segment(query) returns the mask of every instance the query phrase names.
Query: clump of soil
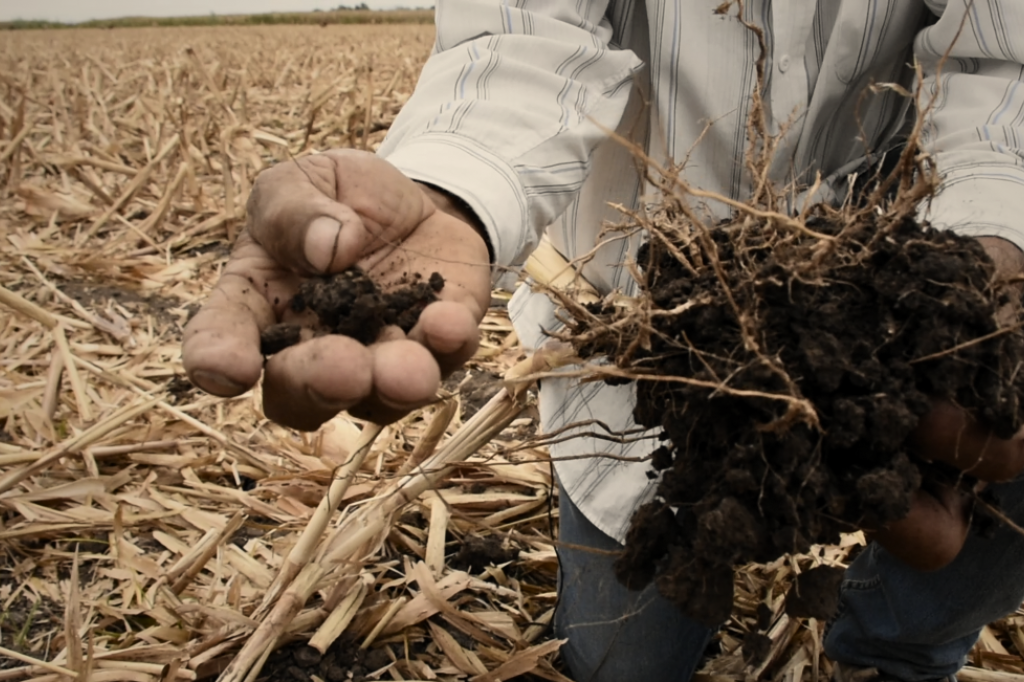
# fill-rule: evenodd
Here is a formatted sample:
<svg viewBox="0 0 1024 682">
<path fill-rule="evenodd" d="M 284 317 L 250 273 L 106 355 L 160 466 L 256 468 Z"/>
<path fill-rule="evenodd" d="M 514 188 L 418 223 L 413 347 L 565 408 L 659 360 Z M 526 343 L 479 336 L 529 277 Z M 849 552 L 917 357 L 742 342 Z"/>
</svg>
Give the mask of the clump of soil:
<svg viewBox="0 0 1024 682">
<path fill-rule="evenodd" d="M 196 388 L 185 375 L 175 375 L 165 384 L 165 389 L 170 396 L 174 404 L 180 404 L 193 396 L 195 392 Z"/>
<path fill-rule="evenodd" d="M 1010 438 L 1020 426 L 1024 391 L 1024 338 L 1016 327 L 1000 329 L 998 310 L 1020 304 L 1019 293 L 993 282 L 994 266 L 978 241 L 916 223 L 907 207 L 889 210 L 815 208 L 801 229 L 779 227 L 779 220 L 743 215 L 709 229 L 681 202 L 670 199 L 641 226 L 651 238 L 639 254 L 641 292 L 633 306 L 567 306 L 572 316 L 566 336 L 582 357 L 609 356 L 608 376 L 638 378 L 635 420 L 664 434 L 652 462 L 661 473 L 656 498 L 636 512 L 616 574 L 627 586 L 640 589 L 654 579 L 661 593 L 685 612 L 710 626 L 723 622 L 732 610 L 732 568 L 750 561 L 768 562 L 786 553 L 806 552 L 812 543 L 837 543 L 840 531 L 885 525 L 904 516 L 923 478 L 907 440 L 933 399 L 951 399 L 990 427 L 998 438 Z M 836 591 L 835 576 L 804 586 L 808 593 Z M 793 607 L 801 613 L 829 599 L 810 594 Z"/>
<path fill-rule="evenodd" d="M 797 576 L 794 586 L 787 596 L 785 606 L 786 613 L 792 617 L 821 618 L 823 614 L 830 617 L 838 612 L 839 604 L 840 588 L 845 572 L 843 568 L 830 566 L 819 566 L 803 572 Z"/>
<path fill-rule="evenodd" d="M 412 282 L 393 290 L 385 292 L 357 266 L 328 277 L 305 280 L 288 305 L 296 313 L 311 311 L 316 314 L 319 324 L 315 334 L 338 334 L 351 337 L 367 345 L 375 341 L 385 326 L 396 325 L 406 332 L 411 330 L 425 307 L 436 300 L 445 283 L 442 276 L 435 272 L 425 282 L 419 274 L 414 276 Z M 302 329 L 299 324 L 283 323 L 266 328 L 261 334 L 261 353 L 271 355 L 299 342 Z"/>
<path fill-rule="evenodd" d="M 450 564 L 453 568 L 473 572 L 478 572 L 491 565 L 500 565 L 513 560 L 518 556 L 518 552 L 513 549 L 504 548 L 502 541 L 499 537 L 493 536 L 482 537 L 470 536 L 465 539 L 458 551 L 450 560 Z"/>
</svg>

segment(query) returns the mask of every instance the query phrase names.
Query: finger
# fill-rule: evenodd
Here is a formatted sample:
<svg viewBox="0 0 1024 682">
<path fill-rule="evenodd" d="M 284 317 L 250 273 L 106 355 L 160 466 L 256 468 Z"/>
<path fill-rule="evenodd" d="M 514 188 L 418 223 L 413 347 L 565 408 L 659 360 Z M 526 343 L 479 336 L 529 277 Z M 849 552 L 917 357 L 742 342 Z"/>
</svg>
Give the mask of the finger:
<svg viewBox="0 0 1024 682">
<path fill-rule="evenodd" d="M 374 393 L 383 405 L 397 410 L 410 411 L 432 401 L 440 387 L 441 371 L 436 361 L 427 349 L 420 344 L 410 340 L 397 340 L 374 345 L 371 349 L 373 357 L 373 371 Z"/>
<path fill-rule="evenodd" d="M 437 302 L 424 309 L 417 324 L 407 337 L 397 328 L 385 328 L 378 342 L 371 349 L 375 355 L 374 365 L 375 387 L 373 395 L 361 404 L 350 409 L 352 416 L 381 424 L 397 421 L 410 412 L 435 400 L 441 377 L 446 376 L 459 367 L 474 354 L 478 344 L 478 330 L 475 317 L 464 305 L 450 302 Z"/>
<path fill-rule="evenodd" d="M 1002 280 L 1004 281 L 1018 276 L 1024 269 L 1024 252 L 1012 242 L 998 237 L 984 237 L 978 237 L 978 241 L 992 260 L 995 267 L 994 275 L 997 281 Z"/>
<path fill-rule="evenodd" d="M 410 412 L 434 401 L 440 385 L 441 375 L 440 367 L 429 351 L 418 342 L 404 339 L 374 344 L 370 349 L 373 355 L 374 390 L 368 398 L 348 411 L 352 416 L 381 424 L 388 424 L 402 418 Z"/>
<path fill-rule="evenodd" d="M 931 410 L 923 416 L 911 437 L 916 454 L 925 459 L 944 462 L 985 481 L 1005 481 L 1014 478 L 1024 467 L 1024 440 L 1017 438 L 1006 440 L 995 438 L 991 431 L 965 411 L 948 401 L 935 401 Z"/>
<path fill-rule="evenodd" d="M 248 273 L 269 266 L 264 252 L 243 234 L 210 297 L 198 313 L 187 323 L 183 335 L 183 363 L 190 380 L 202 389 L 217 396 L 228 397 L 238 395 L 251 388 L 258 380 L 262 370 L 263 358 L 260 352 L 260 329 L 273 323 L 274 315 L 269 303 Z"/>
<path fill-rule="evenodd" d="M 479 346 L 479 330 L 476 317 L 464 304 L 448 301 L 439 301 L 428 306 L 423 310 L 417 323 L 409 333 L 409 338 L 419 342 L 431 352 L 437 362 L 442 376 L 447 376 L 460 367 L 474 355 Z"/>
<path fill-rule="evenodd" d="M 320 274 L 344 270 L 358 259 L 358 246 L 352 248 L 350 236 L 363 230 L 363 224 L 356 212 L 324 193 L 324 186 L 331 187 L 334 179 L 322 179 L 323 175 L 332 173 L 331 167 L 318 160 L 305 160 L 283 163 L 261 174 L 255 182 L 247 204 L 247 229 L 255 239 L 284 265 L 296 272 L 307 274 Z"/>
<path fill-rule="evenodd" d="M 1019 278 L 1024 269 L 1024 252 L 1012 242 L 998 237 L 979 237 L 978 239 L 995 266 L 994 278 L 996 287 L 1006 286 L 1008 282 L 1013 282 Z M 1020 293 L 1022 289 L 1019 281 L 1009 285 L 1016 294 L 996 312 L 996 320 L 1003 326 L 1009 326 L 1016 323 L 1020 319 L 1021 311 Z"/>
<path fill-rule="evenodd" d="M 342 272 L 368 253 L 399 242 L 434 211 L 433 205 L 412 181 L 391 165 L 372 154 L 350 150 L 340 150 L 280 164 L 261 174 L 254 185 L 247 208 L 250 229 L 255 239 L 295 271 L 310 274 Z"/>
<path fill-rule="evenodd" d="M 938 570 L 952 562 L 959 553 L 966 539 L 969 527 L 968 517 L 969 499 L 966 495 L 947 486 L 938 486 L 932 493 L 921 489 L 915 492 L 910 512 L 906 517 L 891 524 L 886 528 L 868 533 L 869 537 L 877 541 L 897 558 L 917 570 L 924 571 Z"/>
<path fill-rule="evenodd" d="M 407 336 L 398 325 L 386 325 L 381 330 L 375 342 L 378 344 L 393 341 L 403 340 L 407 338 Z"/>
<path fill-rule="evenodd" d="M 288 348 L 270 358 L 266 364 L 263 391 L 264 412 L 271 420 L 296 429 L 309 431 L 314 430 L 338 413 L 366 399 L 371 393 L 373 385 L 373 366 L 370 351 L 354 339 L 338 335 L 326 335 Z"/>
</svg>

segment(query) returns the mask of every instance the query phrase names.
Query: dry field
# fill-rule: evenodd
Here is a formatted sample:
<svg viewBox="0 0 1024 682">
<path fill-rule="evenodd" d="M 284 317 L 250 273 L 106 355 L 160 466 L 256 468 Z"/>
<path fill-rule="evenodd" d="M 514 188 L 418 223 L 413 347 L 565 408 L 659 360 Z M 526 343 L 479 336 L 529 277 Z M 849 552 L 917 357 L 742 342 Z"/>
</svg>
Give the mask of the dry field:
<svg viewBox="0 0 1024 682">
<path fill-rule="evenodd" d="M 463 462 L 442 468 L 427 465 L 453 449 L 444 436 L 457 433 L 521 358 L 501 304 L 488 314 L 481 354 L 449 387 L 463 390 L 381 432 L 360 460 L 361 425 L 341 416 L 312 436 L 286 431 L 262 417 L 258 393 L 226 401 L 199 394 L 184 381 L 179 352 L 180 329 L 208 291 L 243 220 L 244 200 L 257 172 L 271 164 L 332 147 L 375 148 L 407 96 L 432 42 L 432 25 L 30 31 L 0 33 L 0 524 L 0 680 L 212 680 L 235 662 L 222 679 L 327 680 L 563 680 L 549 626 L 555 599 L 552 480 L 529 405 L 506 412 L 507 428 Z M 739 572 L 737 610 L 702 673 L 704 682 L 749 679 L 820 682 L 832 671 L 820 652 L 821 623 L 790 619 L 782 613 L 781 589 L 807 565 L 844 562 L 855 540 L 847 547 L 831 548 Z M 1024 616 L 1013 616 L 987 630 L 962 680 L 1024 681 Z M 747 666 L 741 641 L 756 626 L 759 603 L 771 608 L 770 643 L 764 663 Z M 399 484 L 425 486 L 424 473 L 445 475 L 435 492 L 397 491 Z"/>
<path fill-rule="evenodd" d="M 348 9 L 313 12 L 277 12 L 258 14 L 247 14 L 223 15 L 211 14 L 195 16 L 161 17 L 132 16 L 109 19 L 90 20 L 75 24 L 64 24 L 39 20 L 17 20 L 0 23 L 0 30 L 9 29 L 19 30 L 61 28 L 126 28 L 270 25 L 290 24 L 296 25 L 361 24 L 406 24 L 410 23 L 433 24 L 433 11 L 428 9 L 403 9 L 383 11 Z"/>
</svg>

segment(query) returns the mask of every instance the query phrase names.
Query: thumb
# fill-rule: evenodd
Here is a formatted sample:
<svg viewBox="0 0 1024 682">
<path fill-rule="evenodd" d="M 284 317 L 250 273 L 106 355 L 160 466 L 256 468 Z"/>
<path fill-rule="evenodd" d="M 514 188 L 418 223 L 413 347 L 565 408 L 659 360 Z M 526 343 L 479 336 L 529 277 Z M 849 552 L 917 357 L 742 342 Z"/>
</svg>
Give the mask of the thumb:
<svg viewBox="0 0 1024 682">
<path fill-rule="evenodd" d="M 344 205 L 337 204 L 331 214 L 314 217 L 304 229 L 300 228 L 285 237 L 286 243 L 278 253 L 287 254 L 301 250 L 301 257 L 288 264 L 299 273 L 317 275 L 339 273 L 353 266 L 361 259 L 388 246 L 392 246 L 418 225 L 418 222 L 383 226 L 361 216 Z"/>
<path fill-rule="evenodd" d="M 948 400 L 935 400 L 930 411 L 921 418 L 917 427 L 911 435 L 911 443 L 917 455 L 927 460 L 943 462 L 985 481 L 1008 481 L 1018 475 L 1024 467 L 1024 440 L 1016 436 L 1011 439 L 996 438 L 992 431 L 965 410 Z"/>
<path fill-rule="evenodd" d="M 354 241 L 352 237 L 353 229 L 344 229 L 341 221 L 329 216 L 320 216 L 311 221 L 306 230 L 302 245 L 303 257 L 313 273 L 330 273 L 342 271 L 351 266 L 359 257 L 361 243 L 348 244 Z"/>
<path fill-rule="evenodd" d="M 295 272 L 306 275 L 315 275 L 341 271 L 351 266 L 359 259 L 365 240 L 365 227 L 361 218 L 353 209 L 324 195 L 322 191 L 307 180 L 302 168 L 293 162 L 276 166 L 260 175 L 255 182 L 247 204 L 247 230 L 257 244 L 263 247 L 277 262 Z"/>
<path fill-rule="evenodd" d="M 369 153 L 354 154 L 335 151 L 282 163 L 261 173 L 255 182 L 247 204 L 247 228 L 254 240 L 283 265 L 300 274 L 313 275 L 340 272 L 376 250 L 402 240 L 433 213 L 435 207 L 416 184 L 387 162 Z"/>
</svg>

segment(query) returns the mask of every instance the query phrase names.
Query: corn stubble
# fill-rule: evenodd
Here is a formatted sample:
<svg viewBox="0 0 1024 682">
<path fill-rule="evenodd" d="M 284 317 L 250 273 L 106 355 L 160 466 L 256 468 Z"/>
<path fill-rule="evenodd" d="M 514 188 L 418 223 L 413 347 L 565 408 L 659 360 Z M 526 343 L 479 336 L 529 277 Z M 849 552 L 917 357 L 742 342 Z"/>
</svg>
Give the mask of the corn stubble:
<svg viewBox="0 0 1024 682">
<path fill-rule="evenodd" d="M 546 512 L 551 479 L 542 450 L 508 429 L 501 444 L 488 444 L 530 401 L 509 395 L 469 425 L 453 395 L 381 431 L 341 415 L 305 438 L 265 420 L 258 390 L 228 401 L 205 396 L 185 381 L 180 356 L 181 328 L 215 283 L 233 239 L 244 223 L 244 200 L 258 172 L 271 165 L 335 147 L 375 149 L 408 96 L 433 41 L 432 26 L 365 26 L 19 31 L 0 39 L 0 386 L 0 547 L 7 559 L 0 579 L 0 679 L 210 680 L 230 668 L 241 680 L 276 674 L 275 649 L 295 640 L 330 657 L 359 646 L 397 677 L 446 679 L 456 660 L 460 677 L 536 669 L 557 680 L 552 661 L 559 642 L 541 641 L 553 611 L 555 560 Z M 472 366 L 500 376 L 519 360 L 506 311 L 497 307 L 487 314 L 480 352 Z M 449 562 L 465 536 L 496 537 L 515 558 L 511 564 L 469 574 Z M 473 641 L 454 642 L 451 623 L 476 623 Z M 394 655 L 410 641 L 423 651 L 410 661 Z M 303 672 L 328 678 L 313 664 Z"/>
</svg>

